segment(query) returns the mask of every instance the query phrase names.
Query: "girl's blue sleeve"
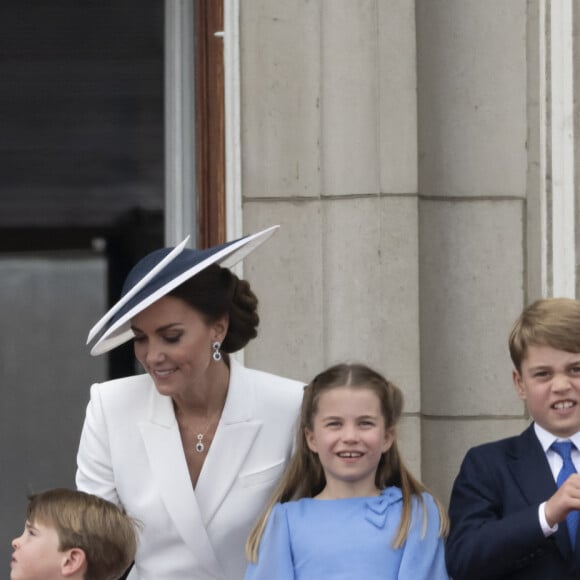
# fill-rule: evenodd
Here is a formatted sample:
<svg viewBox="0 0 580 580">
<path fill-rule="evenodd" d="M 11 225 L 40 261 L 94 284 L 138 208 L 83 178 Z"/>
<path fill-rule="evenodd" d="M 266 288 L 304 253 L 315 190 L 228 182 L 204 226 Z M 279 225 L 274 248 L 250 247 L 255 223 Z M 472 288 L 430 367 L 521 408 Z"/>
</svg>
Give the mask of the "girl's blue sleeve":
<svg viewBox="0 0 580 580">
<path fill-rule="evenodd" d="M 402 580 L 448 580 L 444 554 L 444 539 L 439 536 L 440 519 L 438 510 L 434 500 L 428 493 L 423 494 L 427 517 L 425 533 L 423 535 L 423 507 L 417 499 L 413 500 L 412 518 L 406 542 L 402 545 L 403 555 L 398 576 Z"/>
<path fill-rule="evenodd" d="M 259 546 L 257 563 L 249 563 L 245 576 L 245 580 L 295 580 L 294 568 L 287 514 L 284 504 L 276 504 L 271 513 Z"/>
</svg>

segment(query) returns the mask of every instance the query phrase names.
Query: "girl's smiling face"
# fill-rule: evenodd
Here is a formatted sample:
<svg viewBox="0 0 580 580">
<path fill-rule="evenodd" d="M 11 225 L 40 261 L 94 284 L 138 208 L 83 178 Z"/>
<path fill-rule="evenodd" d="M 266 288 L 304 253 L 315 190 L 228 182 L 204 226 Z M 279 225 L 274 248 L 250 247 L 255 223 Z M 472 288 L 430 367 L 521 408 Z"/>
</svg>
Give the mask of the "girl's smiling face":
<svg viewBox="0 0 580 580">
<path fill-rule="evenodd" d="M 177 297 L 165 296 L 134 317 L 131 325 L 135 335 L 134 342 L 135 356 L 153 379 L 158 390 L 161 394 L 174 397 L 187 394 L 192 386 L 202 382 L 211 364 L 216 365 L 212 358 L 212 342 L 223 340 L 227 327 L 225 319 L 211 324 L 196 310 Z"/>
<path fill-rule="evenodd" d="M 375 495 L 379 492 L 375 484 L 375 476 L 381 456 L 390 448 L 394 440 L 394 429 L 386 429 L 378 395 L 371 388 L 342 386 L 327 390 L 320 395 L 313 421 L 312 430 L 306 428 L 305 435 L 307 444 L 311 451 L 318 454 L 326 479 L 326 487 L 320 495 L 324 497 L 345 497 Z"/>
</svg>

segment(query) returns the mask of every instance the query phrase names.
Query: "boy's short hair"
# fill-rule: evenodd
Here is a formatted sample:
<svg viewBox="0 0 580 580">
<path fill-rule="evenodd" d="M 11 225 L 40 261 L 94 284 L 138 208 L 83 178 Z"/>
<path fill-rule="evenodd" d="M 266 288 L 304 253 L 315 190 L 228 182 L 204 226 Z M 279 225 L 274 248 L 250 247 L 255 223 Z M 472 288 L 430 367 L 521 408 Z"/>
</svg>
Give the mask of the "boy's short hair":
<svg viewBox="0 0 580 580">
<path fill-rule="evenodd" d="M 74 548 L 81 548 L 86 555 L 87 565 L 86 580 L 117 580 L 128 568 L 134 559 L 137 545 L 136 530 L 136 523 L 116 505 L 92 494 L 68 489 L 52 489 L 29 497 L 26 519 L 31 523 L 39 523 L 55 529 L 59 539 L 59 552 Z"/>
<path fill-rule="evenodd" d="M 568 298 L 548 298 L 539 300 L 526 307 L 515 322 L 509 336 L 509 350 L 512 361 L 516 369 L 520 372 L 522 362 L 526 357 L 529 346 L 547 346 L 570 353 L 580 353 L 580 301 Z"/>
</svg>

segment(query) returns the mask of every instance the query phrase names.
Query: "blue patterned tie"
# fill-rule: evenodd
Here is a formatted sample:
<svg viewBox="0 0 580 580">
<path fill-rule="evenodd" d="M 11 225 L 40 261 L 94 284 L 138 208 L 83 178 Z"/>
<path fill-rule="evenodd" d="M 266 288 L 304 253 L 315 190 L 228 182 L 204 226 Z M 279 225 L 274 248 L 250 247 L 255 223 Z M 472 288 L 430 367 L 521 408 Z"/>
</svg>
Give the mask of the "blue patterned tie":
<svg viewBox="0 0 580 580">
<path fill-rule="evenodd" d="M 577 472 L 572 460 L 571 455 L 572 448 L 576 448 L 571 441 L 562 441 L 560 442 L 554 442 L 551 446 L 552 449 L 560 455 L 563 461 L 563 465 L 557 477 L 556 481 L 558 488 L 567 480 L 569 476 Z M 576 532 L 577 530 L 580 512 L 576 510 L 572 510 L 568 515 L 566 519 L 567 524 L 572 547 L 574 550 L 575 546 Z"/>
</svg>

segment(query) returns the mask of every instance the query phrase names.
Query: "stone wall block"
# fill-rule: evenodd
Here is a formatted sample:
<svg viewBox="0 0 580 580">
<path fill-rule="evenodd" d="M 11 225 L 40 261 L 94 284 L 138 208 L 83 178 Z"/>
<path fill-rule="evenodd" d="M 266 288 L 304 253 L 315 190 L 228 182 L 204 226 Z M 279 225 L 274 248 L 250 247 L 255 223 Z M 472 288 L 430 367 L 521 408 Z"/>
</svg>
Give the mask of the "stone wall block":
<svg viewBox="0 0 580 580">
<path fill-rule="evenodd" d="M 509 357 L 507 341 L 511 326 L 523 307 L 523 231 L 521 203 L 517 201 L 435 202 L 422 200 L 420 204 L 420 218 L 421 350 L 422 412 L 431 415 L 507 415 L 520 413 L 521 405 L 513 390 L 511 377 L 512 367 Z"/>
<path fill-rule="evenodd" d="M 298 2 L 256 0 L 249 2 L 240 2 L 240 49 L 241 105 L 242 125 L 241 129 L 243 190 L 245 197 L 317 196 L 321 193 L 320 170 L 320 13 L 319 2 L 303 0 Z"/>
<path fill-rule="evenodd" d="M 323 303 L 321 210 L 319 202 L 299 203 L 277 202 L 247 203 L 244 215 L 245 229 L 248 234 L 274 224 L 281 224 L 280 230 L 262 246 L 244 260 L 244 275 L 250 282 L 259 299 L 260 324 L 258 337 L 249 344 L 245 351 L 247 365 L 307 382 L 322 369 L 324 358 Z"/>
<path fill-rule="evenodd" d="M 469 419 L 463 420 L 450 419 L 446 420 L 441 419 L 435 420 L 423 419 L 421 424 L 422 466 L 423 481 L 444 504 L 448 505 L 453 483 L 459 471 L 461 463 L 466 453 L 471 447 L 484 443 L 516 435 L 523 431 L 530 424 L 524 417 L 509 419 L 498 419 L 490 418 L 478 420 Z"/>
<path fill-rule="evenodd" d="M 441 0 L 417 2 L 418 75 L 420 190 L 423 195 L 446 196 L 524 196 L 526 189 L 527 155 L 526 146 L 527 133 L 526 0 Z"/>
<path fill-rule="evenodd" d="M 402 388 L 406 397 L 406 410 L 413 413 L 419 410 L 418 270 L 417 207 L 416 198 L 398 197 L 369 197 L 358 199 L 333 200 L 324 204 L 324 281 L 323 300 L 326 324 L 326 350 L 329 363 L 347 360 L 361 361 L 377 369 Z"/>
<path fill-rule="evenodd" d="M 396 430 L 397 436 L 397 444 L 403 460 L 406 466 L 416 478 L 421 479 L 422 475 L 421 456 L 421 421 L 418 416 L 410 415 L 412 416 L 403 415 L 399 422 Z"/>
<path fill-rule="evenodd" d="M 417 179 L 417 88 L 416 55 L 415 0 L 380 0 L 378 4 L 379 49 L 378 60 L 379 90 L 379 156 L 380 188 L 383 193 L 416 193 L 418 188 Z"/>
<path fill-rule="evenodd" d="M 322 3 L 322 66 L 321 71 L 322 167 L 323 195 L 337 195 L 379 192 L 379 176 L 378 135 L 379 118 L 378 103 L 377 4 L 375 0 L 334 0 Z"/>
</svg>

